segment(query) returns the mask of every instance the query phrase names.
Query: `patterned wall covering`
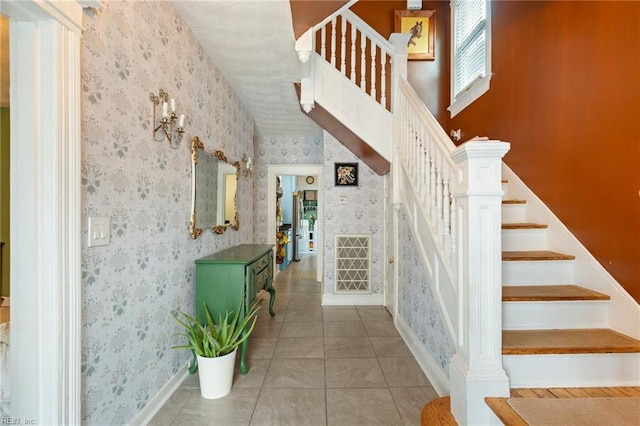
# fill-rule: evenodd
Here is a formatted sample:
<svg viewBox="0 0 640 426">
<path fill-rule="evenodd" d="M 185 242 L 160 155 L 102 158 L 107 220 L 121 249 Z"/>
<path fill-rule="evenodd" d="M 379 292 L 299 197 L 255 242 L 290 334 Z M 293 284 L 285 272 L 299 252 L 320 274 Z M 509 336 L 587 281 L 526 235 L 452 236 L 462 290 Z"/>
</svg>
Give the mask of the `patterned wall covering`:
<svg viewBox="0 0 640 426">
<path fill-rule="evenodd" d="M 175 307 L 193 312 L 194 260 L 237 244 L 252 242 L 253 219 L 252 182 L 244 177 L 239 183 L 240 231 L 230 230 L 218 237 L 208 230 L 194 242 L 188 232 L 191 186 L 190 148 L 188 141 L 197 134 L 207 150 L 220 149 L 233 161 L 245 153 L 253 158 L 253 119 L 168 2 L 103 2 L 104 8 L 94 14 L 86 12 L 82 42 L 82 204 L 83 230 L 82 269 L 83 284 L 82 324 L 82 419 L 85 424 L 127 424 L 178 370 L 190 356 L 186 351 L 169 349 L 177 341 L 171 335 L 178 330 L 169 312 Z M 178 150 L 170 149 L 167 143 L 156 143 L 151 138 L 152 112 L 149 92 L 157 93 L 163 87 L 176 101 L 178 109 L 188 115 L 185 140 Z M 86 248 L 87 217 L 111 216 L 112 233 L 110 246 Z"/>
<path fill-rule="evenodd" d="M 401 209 L 399 213 L 399 258 L 397 263 L 399 275 L 398 282 L 398 313 L 406 322 L 422 344 L 441 368 L 445 376 L 448 377 L 448 365 L 455 352 L 454 342 L 449 339 L 436 301 L 430 287 L 426 268 L 419 254 L 417 246 L 412 234 L 405 211 Z"/>
<path fill-rule="evenodd" d="M 324 132 L 324 266 L 324 294 L 335 294 L 335 234 L 371 234 L 371 294 L 381 294 L 383 290 L 383 280 L 385 272 L 384 251 L 384 177 L 379 176 L 362 162 L 343 145 L 328 133 Z M 359 187 L 334 187 L 334 162 L 359 162 Z M 348 203 L 343 205 L 339 204 L 339 199 L 342 195 L 348 198 Z"/>
<path fill-rule="evenodd" d="M 279 137 L 268 137 L 256 136 L 254 142 L 255 152 L 254 185 L 256 189 L 254 196 L 255 209 L 254 214 L 254 243 L 266 243 L 268 238 L 267 215 L 267 166 L 278 164 L 323 164 L 323 143 L 322 138 L 285 136 Z"/>
</svg>

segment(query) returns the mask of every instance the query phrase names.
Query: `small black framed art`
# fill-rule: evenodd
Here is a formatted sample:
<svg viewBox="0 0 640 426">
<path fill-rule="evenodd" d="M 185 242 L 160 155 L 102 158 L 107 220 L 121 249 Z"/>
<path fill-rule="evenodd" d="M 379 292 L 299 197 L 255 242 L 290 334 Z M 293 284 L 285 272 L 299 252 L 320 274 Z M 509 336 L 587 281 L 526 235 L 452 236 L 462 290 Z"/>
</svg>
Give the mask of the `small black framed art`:
<svg viewBox="0 0 640 426">
<path fill-rule="evenodd" d="M 335 163 L 335 186 L 358 186 L 358 163 Z"/>
</svg>

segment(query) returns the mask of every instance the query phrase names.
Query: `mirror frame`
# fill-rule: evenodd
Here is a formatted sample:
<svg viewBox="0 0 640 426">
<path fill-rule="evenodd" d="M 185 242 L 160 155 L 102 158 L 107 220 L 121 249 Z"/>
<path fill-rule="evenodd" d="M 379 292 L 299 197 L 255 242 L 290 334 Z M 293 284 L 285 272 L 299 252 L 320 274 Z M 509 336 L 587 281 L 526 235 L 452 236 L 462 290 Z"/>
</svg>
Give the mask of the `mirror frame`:
<svg viewBox="0 0 640 426">
<path fill-rule="evenodd" d="M 192 190 L 191 215 L 189 229 L 192 239 L 195 239 L 203 233 L 203 228 L 197 228 L 196 196 L 197 191 L 196 170 L 198 161 L 199 153 L 198 149 L 202 150 L 202 152 L 208 154 L 204 149 L 204 145 L 198 136 L 194 136 L 191 145 L 192 173 Z M 234 198 L 234 209 L 235 213 L 233 222 L 228 224 L 212 225 L 211 230 L 216 234 L 223 234 L 229 227 L 235 230 L 239 230 L 239 220 L 237 204 L 237 188 Z M 236 169 L 236 180 L 238 183 L 240 176 L 240 161 L 229 162 L 225 154 L 219 150 L 214 150 L 211 155 L 220 162 L 228 164 Z"/>
</svg>

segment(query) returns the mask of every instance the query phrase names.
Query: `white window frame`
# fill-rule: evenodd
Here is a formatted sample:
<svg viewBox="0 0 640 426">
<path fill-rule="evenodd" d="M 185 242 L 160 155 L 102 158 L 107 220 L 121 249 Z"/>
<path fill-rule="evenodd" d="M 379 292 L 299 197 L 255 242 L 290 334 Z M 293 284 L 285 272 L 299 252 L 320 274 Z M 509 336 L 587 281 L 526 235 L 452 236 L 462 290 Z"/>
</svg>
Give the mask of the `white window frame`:
<svg viewBox="0 0 640 426">
<path fill-rule="evenodd" d="M 451 10 L 451 41 L 452 39 L 450 93 L 451 104 L 448 108 L 452 118 L 490 89 L 491 74 L 491 0 L 484 0 L 486 9 L 485 28 L 485 74 L 477 78 L 471 83 L 456 93 L 455 90 L 457 50 L 455 50 L 456 42 L 455 35 L 456 31 L 455 20 L 456 16 L 455 1 L 452 0 L 450 4 Z"/>
</svg>

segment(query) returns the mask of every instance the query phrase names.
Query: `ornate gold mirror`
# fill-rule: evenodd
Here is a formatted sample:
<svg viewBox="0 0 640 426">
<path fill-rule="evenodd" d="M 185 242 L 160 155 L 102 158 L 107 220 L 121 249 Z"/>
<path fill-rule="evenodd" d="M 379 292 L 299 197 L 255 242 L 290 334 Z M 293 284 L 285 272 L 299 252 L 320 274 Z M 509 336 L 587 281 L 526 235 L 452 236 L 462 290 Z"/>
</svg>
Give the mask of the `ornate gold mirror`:
<svg viewBox="0 0 640 426">
<path fill-rule="evenodd" d="M 210 228 L 215 234 L 222 234 L 230 227 L 235 230 L 239 230 L 239 224 L 236 201 L 236 192 L 240 166 L 239 162 L 230 163 L 222 151 L 205 152 L 203 142 L 196 136 L 192 141 L 191 147 L 192 159 L 192 195 L 190 229 L 190 236 L 194 239 L 201 235 L 204 228 Z"/>
</svg>

